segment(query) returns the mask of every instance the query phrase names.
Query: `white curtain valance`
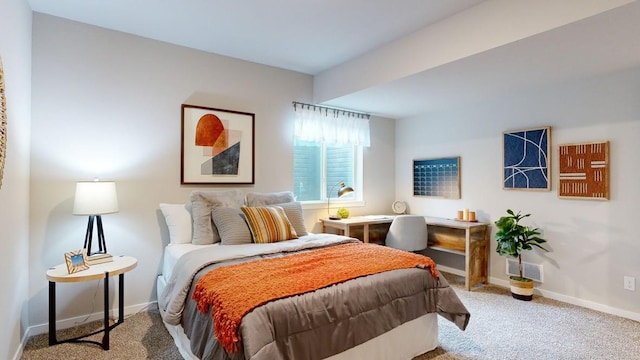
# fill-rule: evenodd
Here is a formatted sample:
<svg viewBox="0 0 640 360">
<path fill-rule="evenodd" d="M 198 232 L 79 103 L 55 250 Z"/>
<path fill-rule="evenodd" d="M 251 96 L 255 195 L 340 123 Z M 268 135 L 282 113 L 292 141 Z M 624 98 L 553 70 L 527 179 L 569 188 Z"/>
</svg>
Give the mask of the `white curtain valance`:
<svg viewBox="0 0 640 360">
<path fill-rule="evenodd" d="M 306 141 L 321 142 L 338 145 L 353 145 L 366 147 L 370 147 L 370 136 L 368 115 L 341 110 L 296 103 L 294 103 L 294 108 L 296 113 L 295 128 L 294 132 L 296 139 Z"/>
</svg>

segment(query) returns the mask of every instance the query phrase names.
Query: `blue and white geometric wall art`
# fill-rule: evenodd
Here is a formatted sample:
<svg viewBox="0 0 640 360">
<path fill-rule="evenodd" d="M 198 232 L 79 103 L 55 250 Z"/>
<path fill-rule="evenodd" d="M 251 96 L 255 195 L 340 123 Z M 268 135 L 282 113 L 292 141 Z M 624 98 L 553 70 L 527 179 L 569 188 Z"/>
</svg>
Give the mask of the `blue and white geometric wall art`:
<svg viewBox="0 0 640 360">
<path fill-rule="evenodd" d="M 460 199 L 460 157 L 417 160 L 413 160 L 413 196 L 424 196 L 437 197 L 451 199 Z"/>
<path fill-rule="evenodd" d="M 503 189 L 536 190 L 544 190 L 548 191 L 551 189 L 550 170 L 550 159 L 551 127 L 542 127 L 529 129 L 513 131 L 508 131 L 503 133 L 503 151 L 504 155 L 503 170 Z"/>
</svg>

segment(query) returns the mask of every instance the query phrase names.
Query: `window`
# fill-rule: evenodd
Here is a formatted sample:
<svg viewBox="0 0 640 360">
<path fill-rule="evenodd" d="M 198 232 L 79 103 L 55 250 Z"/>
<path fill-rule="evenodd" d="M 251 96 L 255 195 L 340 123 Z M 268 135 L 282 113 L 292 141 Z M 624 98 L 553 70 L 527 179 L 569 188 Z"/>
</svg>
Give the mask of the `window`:
<svg viewBox="0 0 640 360">
<path fill-rule="evenodd" d="M 294 102 L 294 107 L 296 114 L 294 148 L 294 193 L 299 201 L 312 202 L 325 202 L 329 198 L 336 199 L 339 186 L 335 185 L 343 182 L 354 189 L 353 193 L 345 195 L 340 201 L 362 201 L 362 172 L 363 146 L 369 146 L 369 126 L 368 115 Z"/>
<path fill-rule="evenodd" d="M 294 193 L 299 201 L 326 201 L 328 195 L 335 199 L 339 187 L 335 185 L 341 181 L 355 189 L 354 193 L 345 195 L 342 199 L 349 200 L 361 199 L 362 179 L 362 147 L 351 145 L 338 145 L 299 140 L 295 140 L 294 145 Z"/>
</svg>

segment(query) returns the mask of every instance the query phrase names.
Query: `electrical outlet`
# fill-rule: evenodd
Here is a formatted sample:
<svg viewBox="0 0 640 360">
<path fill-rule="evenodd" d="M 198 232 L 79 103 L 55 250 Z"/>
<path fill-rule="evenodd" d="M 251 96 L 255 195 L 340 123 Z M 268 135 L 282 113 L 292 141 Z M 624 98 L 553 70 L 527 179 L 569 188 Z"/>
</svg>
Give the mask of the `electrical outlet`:
<svg viewBox="0 0 640 360">
<path fill-rule="evenodd" d="M 635 291 L 635 278 L 630 276 L 624 276 L 624 289 L 632 291 Z"/>
</svg>

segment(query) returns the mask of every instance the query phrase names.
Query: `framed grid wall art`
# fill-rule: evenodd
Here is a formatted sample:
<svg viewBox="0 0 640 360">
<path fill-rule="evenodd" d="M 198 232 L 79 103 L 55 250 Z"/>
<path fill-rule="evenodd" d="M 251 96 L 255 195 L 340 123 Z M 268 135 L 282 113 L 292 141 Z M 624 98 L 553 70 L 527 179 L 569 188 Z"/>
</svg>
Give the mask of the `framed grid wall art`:
<svg viewBox="0 0 640 360">
<path fill-rule="evenodd" d="M 431 159 L 413 160 L 413 196 L 419 196 L 437 197 L 449 199 L 460 199 L 460 157 L 453 157 L 449 158 Z"/>
<path fill-rule="evenodd" d="M 605 200 L 609 199 L 609 141 L 597 142 L 573 144 L 564 144 L 559 146 L 559 198 L 571 198 Z"/>
<path fill-rule="evenodd" d="M 550 171 L 550 157 L 551 127 L 543 127 L 521 130 L 503 132 L 503 189 L 532 190 L 551 190 Z"/>
</svg>

